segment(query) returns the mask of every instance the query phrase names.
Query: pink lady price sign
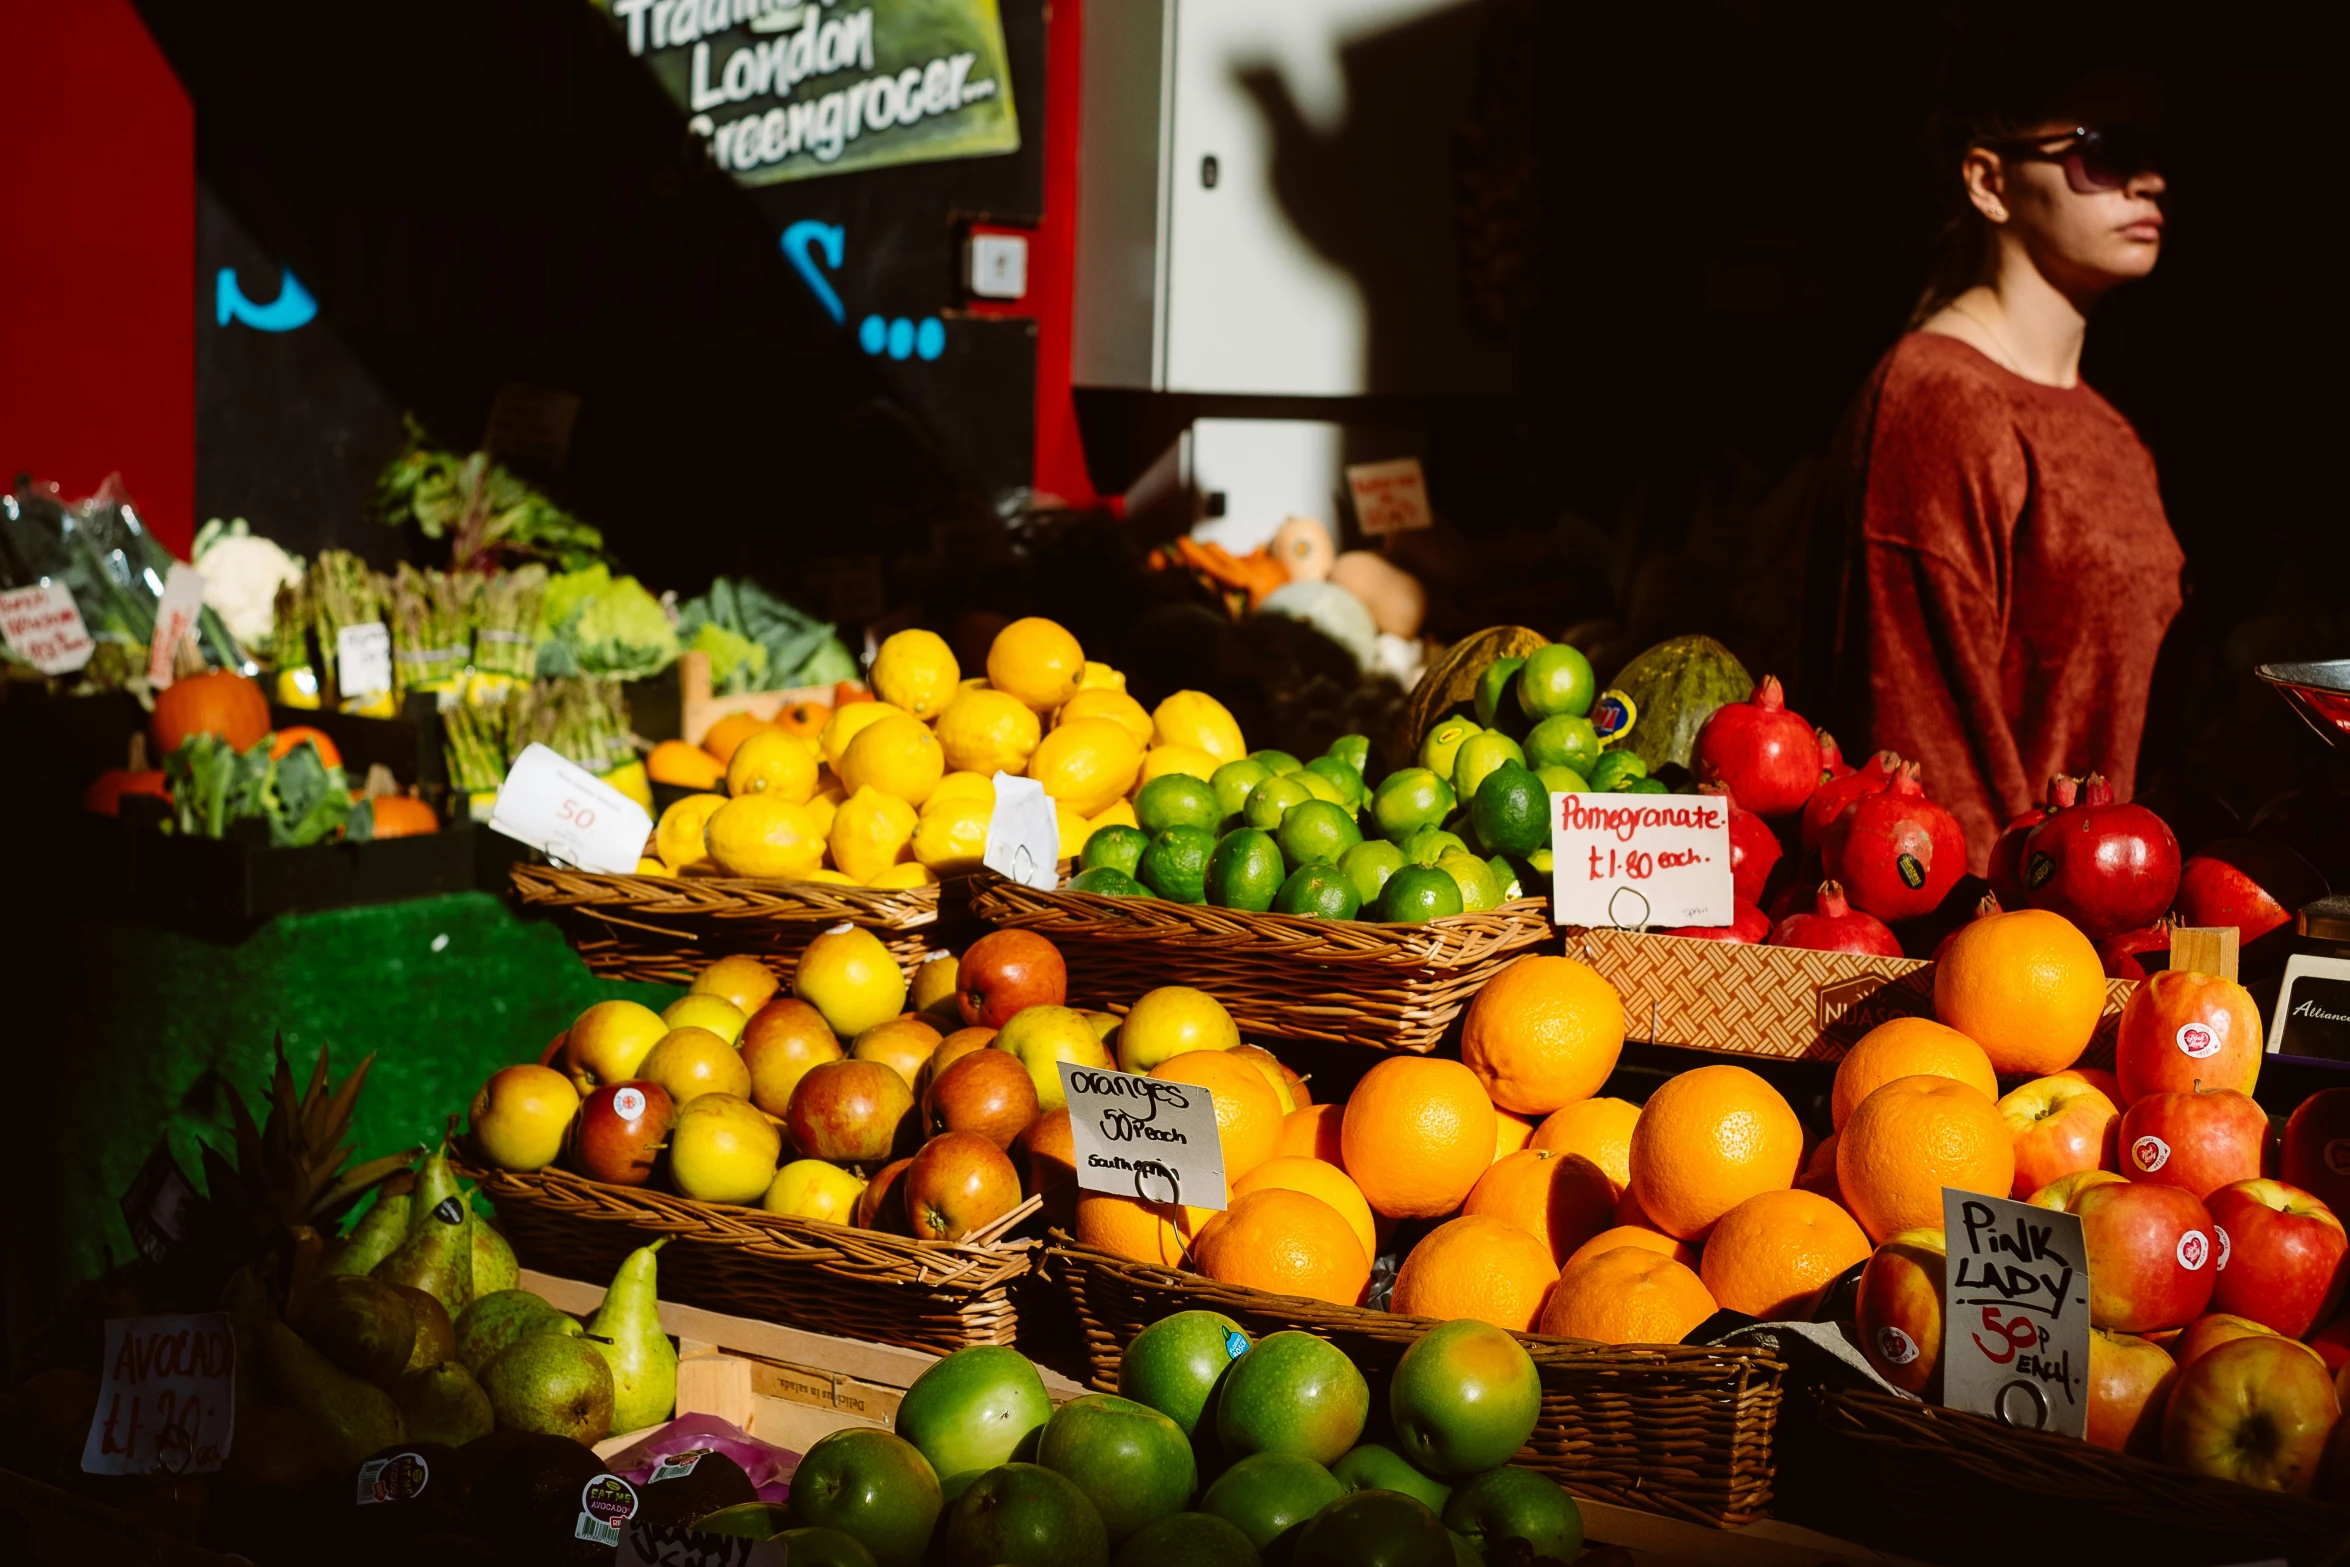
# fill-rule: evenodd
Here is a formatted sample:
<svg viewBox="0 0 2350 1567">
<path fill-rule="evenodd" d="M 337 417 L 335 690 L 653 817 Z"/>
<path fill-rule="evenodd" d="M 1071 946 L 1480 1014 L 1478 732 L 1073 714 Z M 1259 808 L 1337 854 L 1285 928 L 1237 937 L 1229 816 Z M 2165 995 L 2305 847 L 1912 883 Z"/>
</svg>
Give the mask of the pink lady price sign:
<svg viewBox="0 0 2350 1567">
<path fill-rule="evenodd" d="M 209 1473 L 220 1469 L 234 1432 L 235 1345 L 227 1313 L 112 1319 L 106 1325 L 104 1376 L 82 1458 L 83 1471 L 98 1474 Z"/>
<path fill-rule="evenodd" d="M 1610 794 L 1552 794 L 1553 921 L 1560 925 L 1626 928 L 1728 925 L 1734 918 L 1728 807 L 1723 797 L 1710 795 Z"/>
</svg>

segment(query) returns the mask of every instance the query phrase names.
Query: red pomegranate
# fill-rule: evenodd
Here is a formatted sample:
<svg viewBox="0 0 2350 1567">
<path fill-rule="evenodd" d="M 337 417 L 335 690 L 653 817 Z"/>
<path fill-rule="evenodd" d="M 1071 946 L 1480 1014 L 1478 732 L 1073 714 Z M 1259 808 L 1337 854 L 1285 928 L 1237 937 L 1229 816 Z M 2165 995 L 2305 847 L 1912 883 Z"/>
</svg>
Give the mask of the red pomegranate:
<svg viewBox="0 0 2350 1567">
<path fill-rule="evenodd" d="M 1843 760 L 1839 745 L 1831 734 L 1823 729 L 1815 730 L 1815 737 L 1820 751 L 1823 779 L 1838 777 L 1851 773 L 1854 769 Z"/>
<path fill-rule="evenodd" d="M 2114 934 L 2097 943 L 2097 951 L 2107 978 L 2144 982 L 2149 974 L 2142 961 L 2146 955 L 2160 953 L 2167 959 L 2174 923 L 2167 916 L 2143 927 Z"/>
<path fill-rule="evenodd" d="M 1933 960 L 1939 962 L 1958 933 L 1972 923 L 2004 912 L 2003 905 L 1995 892 L 1985 892 L 1966 920 L 1953 927 L 1941 937 L 1933 952 Z"/>
<path fill-rule="evenodd" d="M 2026 834 L 2022 856 L 2022 877 L 2027 904 L 2066 916 L 2094 941 L 2148 924 L 2170 907 L 2179 886 L 2181 871 L 2177 840 L 2161 818 L 2143 806 L 2117 803 L 2103 775 L 2091 774 L 2083 783 L 2079 803 L 2056 811 Z"/>
<path fill-rule="evenodd" d="M 2190 926 L 2237 926 L 2240 943 L 2246 945 L 2290 923 L 2301 905 L 2327 893 L 2326 879 L 2296 851 L 2269 838 L 2235 838 L 2216 841 L 2187 861 L 2179 877 L 2176 902 L 2181 921 Z"/>
<path fill-rule="evenodd" d="M 1966 846 L 1962 827 L 1951 813 L 1926 797 L 1916 762 L 1904 762 L 1884 789 L 1858 797 L 1838 816 L 1823 847 L 1824 865 L 1849 891 L 1851 904 L 1886 921 L 1916 918 L 1936 909 L 1966 871 Z"/>
<path fill-rule="evenodd" d="M 1739 944 L 1760 944 L 1767 941 L 1771 932 L 1771 922 L 1761 909 L 1743 896 L 1735 898 L 1733 923 L 1725 926 L 1692 926 L 1663 930 L 1661 934 Z"/>
<path fill-rule="evenodd" d="M 1876 917 L 1848 906 L 1843 888 L 1834 879 L 1820 884 L 1812 911 L 1792 914 L 1779 922 L 1769 936 L 1770 945 L 1893 958 L 1903 957 L 1901 946 L 1889 928 Z"/>
<path fill-rule="evenodd" d="M 1893 750 L 1882 750 L 1869 757 L 1859 769 L 1846 768 L 1841 775 L 1830 776 L 1824 769 L 1819 785 L 1802 809 L 1800 831 L 1802 847 L 1816 850 L 1824 844 L 1834 824 L 1846 807 L 1865 795 L 1883 790 L 1891 781 L 1902 760 Z"/>
<path fill-rule="evenodd" d="M 1793 914 L 1810 912 L 1816 905 L 1816 883 L 1806 879 L 1790 881 L 1774 894 L 1763 910 L 1773 927 Z M 1806 856 L 1807 860 L 1815 860 L 1817 856 Z"/>
<path fill-rule="evenodd" d="M 2004 905 L 2020 909 L 2026 906 L 2022 874 L 2023 841 L 2032 829 L 2059 810 L 2075 805 L 2078 792 L 2078 780 L 2058 773 L 2049 779 L 2044 804 L 2018 815 L 2006 825 L 1990 851 L 1987 878 Z"/>
<path fill-rule="evenodd" d="M 1763 817 L 1781 817 L 1799 810 L 1817 786 L 1821 769 L 1818 741 L 1808 723 L 1785 707 L 1783 689 L 1776 677 L 1765 675 L 1749 701 L 1726 704 L 1707 718 L 1692 747 L 1692 769 L 1699 781 L 1724 783 L 1741 806 Z"/>
<path fill-rule="evenodd" d="M 1729 837 L 1735 898 L 1748 903 L 1759 904 L 1768 880 L 1783 851 L 1777 837 L 1759 815 L 1745 809 L 1726 788 L 1718 784 L 1702 784 L 1698 792 L 1722 797 L 1729 808 Z"/>
</svg>

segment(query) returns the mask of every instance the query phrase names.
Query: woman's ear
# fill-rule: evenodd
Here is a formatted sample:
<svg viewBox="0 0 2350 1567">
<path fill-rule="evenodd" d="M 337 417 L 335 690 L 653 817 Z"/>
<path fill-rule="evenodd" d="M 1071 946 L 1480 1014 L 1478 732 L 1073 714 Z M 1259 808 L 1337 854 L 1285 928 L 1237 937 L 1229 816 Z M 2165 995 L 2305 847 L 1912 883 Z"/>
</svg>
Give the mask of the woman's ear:
<svg viewBox="0 0 2350 1567">
<path fill-rule="evenodd" d="M 1961 174 L 1971 204 L 1989 223 L 2000 224 L 2006 222 L 2010 215 L 2004 192 L 2005 180 L 2004 162 L 1998 154 L 1980 146 L 1968 148 L 1962 159 Z"/>
</svg>

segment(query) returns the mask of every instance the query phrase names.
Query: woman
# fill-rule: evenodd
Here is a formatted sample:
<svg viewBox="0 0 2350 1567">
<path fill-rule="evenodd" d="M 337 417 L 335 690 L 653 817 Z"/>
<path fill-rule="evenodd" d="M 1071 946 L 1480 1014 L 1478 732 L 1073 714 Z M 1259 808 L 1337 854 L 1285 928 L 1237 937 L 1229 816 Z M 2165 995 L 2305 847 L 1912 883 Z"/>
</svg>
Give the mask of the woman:
<svg viewBox="0 0 2350 1567">
<path fill-rule="evenodd" d="M 2078 376 L 2088 317 L 2107 289 L 2149 273 L 2161 249 L 2163 184 L 2142 136 L 2126 126 L 2070 113 L 1992 114 L 1960 126 L 1949 180 L 1964 202 L 1939 251 L 1937 273 L 1911 324 L 1867 382 L 1841 434 L 1844 534 L 1834 653 L 1837 722 L 1922 765 L 1929 792 L 1960 818 L 1978 876 L 2001 826 L 2040 798 L 2050 774 L 2100 772 L 2128 799 L 2158 646 L 2180 605 L 2181 553 L 2164 516 L 2151 457 L 2125 419 Z"/>
</svg>

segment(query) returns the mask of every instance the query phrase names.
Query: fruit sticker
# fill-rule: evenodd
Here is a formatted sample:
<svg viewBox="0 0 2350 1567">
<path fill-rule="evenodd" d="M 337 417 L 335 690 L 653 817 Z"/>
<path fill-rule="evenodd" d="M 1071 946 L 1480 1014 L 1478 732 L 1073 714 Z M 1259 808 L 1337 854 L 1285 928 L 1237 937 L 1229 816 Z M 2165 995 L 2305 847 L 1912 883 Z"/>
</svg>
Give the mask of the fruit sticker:
<svg viewBox="0 0 2350 1567">
<path fill-rule="evenodd" d="M 2176 1032 L 2176 1042 L 2180 1051 L 2188 1057 L 2200 1060 L 2216 1054 L 2221 1048 L 2221 1041 L 2215 1031 L 2205 1024 L 2191 1022 L 2181 1026 Z"/>
<path fill-rule="evenodd" d="M 2213 1229 L 2217 1250 L 2215 1272 L 2223 1271 L 2227 1268 L 2232 1249 L 2232 1243 L 2226 1230 L 2215 1222 Z"/>
<path fill-rule="evenodd" d="M 621 1477 L 608 1473 L 596 1475 L 583 1489 L 580 1514 L 575 1524 L 574 1538 L 616 1546 L 620 1538 L 620 1530 L 636 1512 L 638 1500 L 635 1490 Z"/>
<path fill-rule="evenodd" d="M 1906 1365 L 1916 1360 L 1920 1353 L 1918 1345 L 1907 1333 L 1897 1326 L 1887 1324 L 1878 1328 L 1877 1347 L 1880 1357 L 1891 1364 Z"/>
<path fill-rule="evenodd" d="M 2152 1174 L 2162 1169 L 2169 1160 L 2171 1149 L 2165 1140 L 2155 1134 L 2147 1134 L 2133 1141 L 2130 1152 L 2132 1163 L 2141 1173 Z"/>
<path fill-rule="evenodd" d="M 1927 871 L 1916 855 L 1905 852 L 1898 855 L 1895 862 L 1897 872 L 1904 884 L 1914 890 L 1924 887 Z"/>
<path fill-rule="evenodd" d="M 700 1462 L 712 1450 L 702 1449 L 691 1449 L 661 1459 L 647 1479 L 647 1485 L 691 1475 Z"/>
<path fill-rule="evenodd" d="M 465 1210 L 463 1203 L 457 1196 L 452 1195 L 441 1200 L 432 1210 L 432 1216 L 438 1223 L 455 1226 L 464 1222 Z"/>
<path fill-rule="evenodd" d="M 2337 1138 L 2328 1140 L 2324 1148 L 2322 1157 L 2327 1168 L 2335 1174 L 2350 1174 L 2350 1138 Z"/>
<path fill-rule="evenodd" d="M 2190 1272 L 2200 1271 L 2210 1257 L 2211 1241 L 2201 1230 L 2190 1230 L 2181 1235 L 2176 1248 L 2176 1258 L 2181 1267 Z"/>
<path fill-rule="evenodd" d="M 1611 689 L 1602 693 L 1595 702 L 1589 716 L 1593 730 L 1603 742 L 1621 739 L 1630 733 L 1638 720 L 1638 709 L 1632 698 L 1620 690 Z"/>
<path fill-rule="evenodd" d="M 371 1459 L 361 1466 L 358 1475 L 356 1501 L 359 1505 L 411 1502 L 420 1497 L 429 1485 L 430 1466 L 421 1454 L 410 1451 L 397 1453 L 385 1459 Z"/>
<path fill-rule="evenodd" d="M 641 1090 L 633 1087 L 621 1087 L 615 1092 L 612 1102 L 612 1110 L 622 1121 L 633 1121 L 642 1116 L 648 1102 Z"/>
</svg>

